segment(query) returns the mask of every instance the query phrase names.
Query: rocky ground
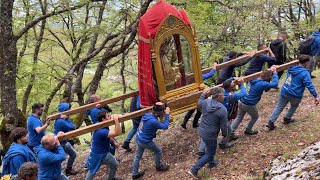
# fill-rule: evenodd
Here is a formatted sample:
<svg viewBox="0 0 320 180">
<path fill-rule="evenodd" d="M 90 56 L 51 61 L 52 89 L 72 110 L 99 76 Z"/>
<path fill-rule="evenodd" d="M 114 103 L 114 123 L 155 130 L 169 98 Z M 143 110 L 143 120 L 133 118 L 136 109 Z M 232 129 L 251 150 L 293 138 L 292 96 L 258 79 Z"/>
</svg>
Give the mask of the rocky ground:
<svg viewBox="0 0 320 180">
<path fill-rule="evenodd" d="M 290 159 L 286 160 L 281 156 L 280 156 L 271 162 L 271 167 L 266 170 L 265 173 L 265 178 L 268 179 L 278 180 L 279 179 L 320 179 L 320 142 L 318 142 L 313 145 L 308 147 L 305 149 L 300 153 L 294 157 Z"/>
<path fill-rule="evenodd" d="M 279 92 L 273 89 L 269 92 L 264 94 L 261 101 L 258 106 L 260 110 L 260 117 L 254 128 L 259 130 L 259 134 L 252 136 L 243 135 L 244 127 L 249 120 L 248 116 L 245 117 L 237 132 L 240 137 L 233 148 L 226 150 L 218 150 L 216 158 L 220 161 L 220 165 L 216 168 L 212 169 L 204 168 L 199 172 L 203 179 L 224 179 L 228 180 L 235 179 L 263 179 L 265 170 L 269 165 L 271 161 L 281 155 L 283 160 L 293 157 L 305 148 L 314 143 L 320 140 L 320 126 L 319 122 L 320 114 L 320 106 L 314 106 L 313 97 L 306 91 L 304 98 L 294 117 L 296 118 L 296 122 L 289 125 L 282 125 L 283 113 L 276 123 L 277 129 L 271 132 L 267 130 L 265 126 L 272 111 L 277 101 L 277 96 Z M 191 179 L 187 172 L 197 160 L 196 154 L 199 144 L 199 137 L 196 129 L 191 127 L 191 119 L 187 130 L 182 129 L 179 125 L 182 120 L 183 116 L 177 118 L 176 123 L 173 123 L 168 130 L 159 133 L 155 141 L 161 145 L 163 152 L 163 161 L 171 165 L 168 172 L 159 173 L 155 171 L 153 155 L 146 151 L 140 164 L 140 169 L 144 169 L 146 173 L 143 179 L 161 179 L 165 180 L 178 179 Z M 134 156 L 134 152 L 128 153 L 121 149 L 117 152 L 117 156 L 121 161 L 120 166 L 117 173 L 117 177 L 123 179 L 131 179 L 132 165 Z M 78 157 L 74 167 L 82 172 L 77 175 L 69 178 L 73 180 L 85 179 L 85 171 L 83 167 L 83 163 L 89 149 L 78 149 Z M 95 179 L 105 179 L 107 169 L 103 166 L 98 173 Z M 320 80 L 318 78 L 313 80 L 319 93 L 320 91 Z M 269 178 L 276 175 L 275 171 L 271 171 Z M 131 146 L 135 148 L 134 142 Z M 298 174 L 303 176 L 303 173 Z"/>
</svg>

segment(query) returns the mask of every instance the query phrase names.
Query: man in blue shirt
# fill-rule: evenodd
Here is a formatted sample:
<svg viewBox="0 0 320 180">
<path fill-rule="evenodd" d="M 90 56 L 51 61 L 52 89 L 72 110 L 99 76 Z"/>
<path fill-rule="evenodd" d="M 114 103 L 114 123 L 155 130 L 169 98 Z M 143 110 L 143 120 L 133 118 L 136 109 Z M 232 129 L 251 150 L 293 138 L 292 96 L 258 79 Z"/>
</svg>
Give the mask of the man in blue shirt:
<svg viewBox="0 0 320 180">
<path fill-rule="evenodd" d="M 316 105 L 320 103 L 320 99 L 312 82 L 310 74 L 306 68 L 305 68 L 311 58 L 307 55 L 301 55 L 299 58 L 299 65 L 296 65 L 289 68 L 288 71 L 287 77 L 281 89 L 279 96 L 278 102 L 269 119 L 269 122 L 267 126 L 269 130 L 273 130 L 277 127 L 274 124 L 277 119 L 287 104 L 290 102 L 290 107 L 285 115 L 283 123 L 288 124 L 294 121 L 292 117 L 299 105 L 303 96 L 306 86 L 313 97 L 314 96 Z"/>
<path fill-rule="evenodd" d="M 78 172 L 73 169 L 72 169 L 74 161 L 76 157 L 76 153 L 72 145 L 69 140 L 65 140 L 61 142 L 61 145 L 66 153 L 67 154 L 69 155 L 69 160 L 68 158 L 67 166 L 65 172 L 67 176 L 72 175 L 76 175 Z M 60 132 L 61 132 L 65 133 L 70 131 L 75 130 L 75 126 L 71 120 L 65 115 L 62 114 L 60 118 L 55 121 L 54 128 L 54 134 L 56 135 Z M 69 110 L 71 107 L 72 106 L 68 103 L 61 103 L 58 107 L 58 112 L 62 113 L 63 112 Z"/>
<path fill-rule="evenodd" d="M 118 117 L 117 115 L 113 115 L 113 119 L 115 123 L 115 127 L 114 130 L 109 130 L 109 128 L 107 127 L 96 130 L 93 134 L 93 138 L 91 146 L 91 150 L 88 161 L 89 161 L 88 166 L 89 170 L 86 176 L 86 180 L 92 180 L 102 164 L 108 165 L 109 169 L 109 174 L 107 179 L 110 180 L 115 179 L 115 176 L 119 163 L 115 158 L 110 152 L 110 138 L 112 138 L 116 136 L 121 134 L 121 130 L 119 122 Z M 108 111 L 104 110 L 102 110 L 98 115 L 98 121 L 101 122 L 110 120 L 111 119 L 107 117 L 110 115 Z"/>
<path fill-rule="evenodd" d="M 27 129 L 20 127 L 16 127 L 18 128 L 13 129 L 10 135 L 13 141 L 8 151 L 5 155 L 3 160 L 2 171 L 2 176 L 7 174 L 11 174 L 13 176 L 18 174 L 18 171 L 22 164 L 26 162 L 36 162 L 36 158 L 32 150 L 26 145 L 28 142 L 28 133 Z"/>
<path fill-rule="evenodd" d="M 259 72 L 262 70 L 264 64 L 267 63 L 269 64 L 276 63 L 276 61 L 275 57 L 270 48 L 267 48 L 265 44 L 259 44 L 257 47 L 258 51 L 262 50 L 267 49 L 270 56 L 266 55 L 267 54 L 262 54 L 258 56 L 256 56 L 251 60 L 249 65 L 247 69 L 245 70 L 244 75 L 245 76 L 247 76 L 254 73 Z"/>
<path fill-rule="evenodd" d="M 43 125 L 40 119 L 41 116 L 43 111 L 43 107 L 44 105 L 40 103 L 37 103 L 32 106 L 32 114 L 28 117 L 27 124 L 28 133 L 29 137 L 28 136 L 29 140 L 28 145 L 31 150 L 33 150 L 33 148 L 39 145 L 40 145 L 41 138 L 45 135 L 45 129 L 50 125 L 51 119 L 49 118 L 46 119 L 46 123 Z"/>
<path fill-rule="evenodd" d="M 317 30 L 312 33 L 312 36 L 315 36 L 315 39 L 313 43 L 312 42 L 310 49 L 311 47 L 311 53 L 309 54 L 311 57 L 310 61 L 309 62 L 306 67 L 309 71 L 311 75 L 311 78 L 313 78 L 317 77 L 311 74 L 313 72 L 314 68 L 315 62 L 320 61 L 320 29 Z"/>
<path fill-rule="evenodd" d="M 127 136 L 124 142 L 123 143 L 122 147 L 124 150 L 125 148 L 127 152 L 131 152 L 132 150 L 129 145 L 131 140 L 136 133 L 138 128 L 139 127 L 142 116 L 131 119 L 133 120 L 132 121 L 132 127 L 130 131 L 129 131 Z M 140 104 L 140 97 L 137 95 L 133 97 L 132 98 L 130 106 L 130 112 L 133 112 L 141 109 Z"/>
<path fill-rule="evenodd" d="M 102 106 L 99 104 L 97 104 L 96 107 L 91 109 L 87 111 L 87 113 L 91 119 L 93 124 L 99 122 L 98 119 L 98 114 L 103 110 L 105 110 L 109 112 L 107 115 L 107 117 L 108 121 L 111 117 L 111 114 L 112 110 L 108 105 Z M 115 152 L 115 148 L 116 150 L 119 146 L 119 143 L 114 139 L 116 138 L 111 138 L 110 140 L 111 144 L 110 151 L 114 156 Z M 95 94 L 93 94 L 90 98 L 90 102 L 93 103 L 95 103 L 101 101 L 101 97 L 99 95 Z"/>
<path fill-rule="evenodd" d="M 214 63 L 213 67 L 209 73 L 203 74 L 202 75 L 202 79 L 205 80 L 210 78 L 213 77 L 216 71 L 217 63 Z M 188 121 L 191 117 L 195 110 L 195 109 L 188 111 L 184 118 L 184 120 L 182 124 L 181 125 L 185 130 L 186 128 L 186 126 Z M 199 119 L 201 116 L 201 112 L 198 108 L 197 111 L 193 121 L 193 127 L 196 128 L 199 126 L 198 123 Z"/>
<path fill-rule="evenodd" d="M 198 161 L 191 169 L 188 173 L 197 180 L 198 178 L 198 172 L 204 165 L 208 163 L 208 168 L 216 167 L 220 162 L 214 159 L 216 154 L 217 142 L 218 135 L 221 129 L 223 136 L 227 136 L 228 132 L 228 127 L 227 123 L 228 119 L 227 120 L 228 115 L 226 107 L 222 103 L 224 100 L 224 89 L 220 87 L 215 87 L 211 90 L 206 88 L 199 99 L 198 104 L 199 108 L 202 110 L 203 114 L 201 122 L 200 121 L 199 132 L 200 138 L 204 141 L 206 148 L 206 154 L 198 160 Z M 212 99 L 208 98 L 209 94 L 212 94 Z"/>
<path fill-rule="evenodd" d="M 42 137 L 41 141 L 41 145 L 38 146 L 34 148 L 38 158 L 39 169 L 38 178 L 40 180 L 68 180 L 68 179 L 61 171 L 61 165 L 62 161 L 66 160 L 66 156 L 62 146 L 61 147 L 60 142 L 57 136 L 52 136 L 46 135 Z"/>
<path fill-rule="evenodd" d="M 235 120 L 232 124 L 231 126 L 232 130 L 232 134 L 234 134 L 239 125 L 242 121 L 246 113 L 248 113 L 251 117 L 251 119 L 248 124 L 246 128 L 244 133 L 248 135 L 253 135 L 258 133 L 258 131 L 252 130 L 253 127 L 256 121 L 258 120 L 259 116 L 257 106 L 256 106 L 258 102 L 259 102 L 264 91 L 269 91 L 270 89 L 278 86 L 278 77 L 277 73 L 276 68 L 277 67 L 273 66 L 269 70 L 263 71 L 260 76 L 260 78 L 253 79 L 248 85 L 249 90 L 247 95 L 239 100 L 239 108 L 237 116 Z M 272 77 L 273 74 L 273 79 Z"/>
<path fill-rule="evenodd" d="M 156 137 L 156 133 L 158 129 L 168 129 L 170 121 L 170 108 L 168 107 L 165 108 L 163 102 L 157 102 L 153 107 L 152 113 L 146 113 L 142 118 L 140 127 L 138 130 L 136 137 L 137 148 L 133 164 L 133 172 L 132 179 L 138 179 L 144 175 L 144 171 L 139 172 L 139 163 L 145 150 L 147 149 L 151 151 L 155 154 L 155 162 L 157 171 L 166 171 L 169 169 L 169 165 L 163 164 L 161 163 L 162 149 L 152 140 Z M 162 118 L 165 114 L 164 122 L 160 122 L 158 118 Z"/>
</svg>

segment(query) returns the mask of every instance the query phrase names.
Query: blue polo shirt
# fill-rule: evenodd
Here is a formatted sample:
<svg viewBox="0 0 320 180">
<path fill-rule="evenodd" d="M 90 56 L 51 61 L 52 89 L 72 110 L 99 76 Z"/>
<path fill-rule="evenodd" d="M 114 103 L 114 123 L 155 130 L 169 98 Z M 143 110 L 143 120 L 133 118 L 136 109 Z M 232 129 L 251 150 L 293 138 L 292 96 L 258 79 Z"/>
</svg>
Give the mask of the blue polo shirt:
<svg viewBox="0 0 320 180">
<path fill-rule="evenodd" d="M 32 114 L 28 117 L 27 123 L 28 135 L 28 145 L 31 146 L 39 146 L 40 144 L 41 138 L 45 135 L 45 131 L 40 132 L 42 133 L 37 133 L 35 129 L 38 127 L 42 127 L 43 125 L 44 124 L 40 121 L 40 117 L 36 116 Z"/>
<path fill-rule="evenodd" d="M 107 128 L 101 128 L 103 129 L 99 129 L 94 132 L 93 135 L 91 147 L 91 151 L 96 154 L 105 154 L 109 152 L 110 142 L 110 138 L 108 137 L 109 133 L 109 129 Z"/>
</svg>

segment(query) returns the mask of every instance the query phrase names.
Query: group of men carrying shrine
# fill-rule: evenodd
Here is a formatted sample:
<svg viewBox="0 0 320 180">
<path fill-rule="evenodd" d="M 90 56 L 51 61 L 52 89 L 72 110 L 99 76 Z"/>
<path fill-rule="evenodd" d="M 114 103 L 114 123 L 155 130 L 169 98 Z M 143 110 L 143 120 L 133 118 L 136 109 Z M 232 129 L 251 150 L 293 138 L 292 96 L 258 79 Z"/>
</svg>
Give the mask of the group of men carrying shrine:
<svg viewBox="0 0 320 180">
<path fill-rule="evenodd" d="M 250 120 L 244 131 L 245 135 L 254 135 L 258 133 L 253 127 L 259 118 L 257 105 L 263 93 L 268 91 L 272 88 L 279 89 L 278 85 L 282 72 L 277 72 L 277 66 L 286 62 L 286 40 L 289 36 L 285 33 L 280 33 L 278 39 L 272 42 L 269 48 L 262 44 L 258 46 L 258 50 L 266 49 L 266 53 L 259 55 L 250 53 L 248 58 L 244 61 L 221 70 L 217 82 L 223 86 L 204 90 L 198 102 L 198 109 L 194 118 L 193 127 L 198 129 L 200 137 L 199 160 L 188 172 L 192 177 L 197 179 L 199 170 L 206 164 L 211 168 L 216 167 L 219 163 L 215 158 L 216 150 L 218 145 L 221 149 L 230 148 L 234 145 L 230 142 L 239 138 L 235 132 L 247 112 L 251 116 Z M 71 104 L 64 102 L 57 107 L 62 116 L 54 122 L 54 135 L 47 135 L 45 131 L 52 121 L 47 118 L 44 124 L 40 120 L 43 110 L 43 104 L 37 103 L 32 106 L 32 113 L 28 118 L 27 129 L 20 127 L 14 129 L 10 136 L 13 142 L 4 157 L 2 167 L 2 176 L 11 175 L 11 179 L 20 179 L 63 180 L 78 173 L 73 166 L 77 154 L 72 140 L 59 141 L 58 135 L 75 130 L 75 126 L 68 116 L 62 114 L 71 108 Z M 320 29 L 312 34 L 316 36 L 311 48 L 311 54 L 299 56 L 299 64 L 289 68 L 278 97 L 278 101 L 272 113 L 266 126 L 272 131 L 276 128 L 275 123 L 285 106 L 290 102 L 290 107 L 284 117 L 283 123 L 288 124 L 294 122 L 293 116 L 301 101 L 306 87 L 314 98 L 315 104 L 320 104 L 320 99 L 311 80 L 314 63 L 320 56 Z M 121 147 L 131 153 L 130 142 L 136 133 L 136 141 L 135 156 L 133 162 L 132 179 L 138 179 L 144 175 L 145 171 L 139 171 L 139 164 L 145 150 L 153 151 L 155 158 L 155 166 L 157 171 L 169 171 L 169 165 L 162 162 L 162 151 L 160 146 L 154 142 L 158 129 L 168 129 L 170 120 L 170 108 L 161 102 L 156 102 L 151 112 L 137 118 L 132 119 L 133 125 Z M 120 146 L 114 137 L 122 133 L 117 114 L 111 115 L 112 110 L 107 106 L 98 105 L 87 112 L 93 124 L 113 119 L 115 123 L 113 131 L 107 127 L 93 131 L 90 152 L 85 163 L 87 170 L 86 180 L 93 179 L 101 165 L 107 165 L 109 170 L 106 179 L 114 179 L 120 162 L 115 157 L 115 151 Z M 251 62 L 244 73 L 245 76 L 262 71 L 265 62 L 269 64 L 269 69 L 263 71 L 259 77 L 247 82 L 245 87 L 243 77 L 233 77 L 234 68 L 242 65 Z M 139 96 L 134 96 L 131 101 L 130 108 L 131 112 L 141 109 Z M 188 122 L 195 110 L 191 110 L 186 115 L 181 127 L 186 129 Z M 210 72 L 202 75 L 203 80 L 212 77 L 216 70 L 216 63 Z M 100 95 L 92 95 L 89 100 L 92 104 L 101 101 Z M 229 61 L 240 55 L 232 51 L 223 61 Z M 62 161 L 66 160 L 66 154 L 69 155 L 64 174 L 61 165 Z M 223 138 L 218 144 L 217 140 L 220 130 Z M 239 91 L 236 91 L 236 86 L 239 86 Z M 201 122 L 198 121 L 202 115 Z"/>
</svg>

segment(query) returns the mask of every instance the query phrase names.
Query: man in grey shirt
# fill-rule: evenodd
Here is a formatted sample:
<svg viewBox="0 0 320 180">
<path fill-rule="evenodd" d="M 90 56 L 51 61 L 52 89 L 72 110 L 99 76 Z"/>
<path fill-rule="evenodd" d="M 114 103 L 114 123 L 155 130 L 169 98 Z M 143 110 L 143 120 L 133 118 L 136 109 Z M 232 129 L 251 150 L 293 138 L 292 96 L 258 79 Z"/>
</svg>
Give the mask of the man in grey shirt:
<svg viewBox="0 0 320 180">
<path fill-rule="evenodd" d="M 204 165 L 208 163 L 208 168 L 212 168 L 218 165 L 219 161 L 213 160 L 216 152 L 218 135 L 221 129 L 223 136 L 227 136 L 228 132 L 228 128 L 227 123 L 228 119 L 228 115 L 226 107 L 221 103 L 224 102 L 224 89 L 220 87 L 214 87 L 210 93 L 210 89 L 205 89 L 202 94 L 198 102 L 198 107 L 202 112 L 202 119 L 200 123 L 199 129 L 199 133 L 206 146 L 206 153 L 192 168 L 188 173 L 192 176 L 197 179 L 198 177 L 198 172 Z M 212 95 L 212 99 L 207 98 L 209 94 L 213 94 Z"/>
</svg>

